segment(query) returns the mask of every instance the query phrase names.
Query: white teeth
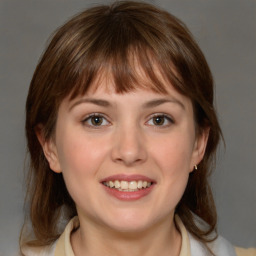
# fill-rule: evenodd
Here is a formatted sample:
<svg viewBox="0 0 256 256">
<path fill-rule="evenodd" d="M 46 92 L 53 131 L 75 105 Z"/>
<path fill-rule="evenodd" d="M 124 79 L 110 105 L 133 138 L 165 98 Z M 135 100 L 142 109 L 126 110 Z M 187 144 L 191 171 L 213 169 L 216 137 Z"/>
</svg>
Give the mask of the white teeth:
<svg viewBox="0 0 256 256">
<path fill-rule="evenodd" d="M 137 182 L 136 181 L 133 181 L 129 182 L 129 189 L 137 189 Z"/>
<path fill-rule="evenodd" d="M 121 189 L 124 190 L 128 189 L 129 185 L 127 181 L 121 181 Z"/>
<path fill-rule="evenodd" d="M 147 182 L 145 181 L 143 181 L 142 186 L 144 188 L 148 187 L 147 186 Z"/>
<path fill-rule="evenodd" d="M 115 181 L 108 181 L 103 183 L 104 185 L 108 187 L 117 189 L 117 190 L 125 192 L 129 192 L 138 191 L 138 190 L 147 188 L 151 186 L 152 184 L 151 182 L 143 181 L 142 180 L 136 181 L 130 181 L 130 182 L 122 180 L 121 181 L 117 180 L 113 180 Z"/>
<path fill-rule="evenodd" d="M 120 183 L 117 179 L 115 182 L 114 180 L 114 187 L 116 188 L 120 188 Z"/>
</svg>

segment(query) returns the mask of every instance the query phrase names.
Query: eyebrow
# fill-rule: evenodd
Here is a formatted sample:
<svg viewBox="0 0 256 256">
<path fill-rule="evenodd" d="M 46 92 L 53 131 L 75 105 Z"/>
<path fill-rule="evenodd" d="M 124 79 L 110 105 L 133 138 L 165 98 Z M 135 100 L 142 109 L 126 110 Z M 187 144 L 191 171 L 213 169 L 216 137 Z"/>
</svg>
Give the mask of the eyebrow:
<svg viewBox="0 0 256 256">
<path fill-rule="evenodd" d="M 149 108 L 158 106 L 165 103 L 173 103 L 178 104 L 182 109 L 186 109 L 185 108 L 184 104 L 180 101 L 176 99 L 172 98 L 168 98 L 164 99 L 158 99 L 147 102 L 144 104 L 143 105 L 144 108 Z"/>
<path fill-rule="evenodd" d="M 183 103 L 176 99 L 172 98 L 166 98 L 162 99 L 158 99 L 152 100 L 147 102 L 142 105 L 143 108 L 149 108 L 156 107 L 162 104 L 167 103 L 173 103 L 177 104 L 183 109 L 185 109 L 185 107 Z M 102 99 L 101 99 L 84 98 L 77 101 L 73 104 L 71 106 L 69 109 L 69 111 L 76 106 L 82 103 L 89 103 L 104 107 L 111 107 L 112 105 L 110 102 Z"/>
<path fill-rule="evenodd" d="M 106 107 L 110 107 L 111 105 L 111 103 L 105 100 L 100 99 L 84 98 L 82 99 L 81 99 L 77 101 L 73 104 L 71 106 L 69 109 L 69 111 L 76 106 L 82 103 L 89 103 L 94 104 L 100 106 Z"/>
</svg>

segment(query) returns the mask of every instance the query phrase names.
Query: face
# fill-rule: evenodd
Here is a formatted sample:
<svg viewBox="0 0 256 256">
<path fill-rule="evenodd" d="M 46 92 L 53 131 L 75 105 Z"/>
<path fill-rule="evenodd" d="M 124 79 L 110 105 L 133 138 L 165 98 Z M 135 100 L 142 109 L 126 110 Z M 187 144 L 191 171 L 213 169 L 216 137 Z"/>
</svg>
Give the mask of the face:
<svg viewBox="0 0 256 256">
<path fill-rule="evenodd" d="M 42 143 L 45 154 L 53 171 L 62 172 L 67 188 L 77 207 L 79 218 L 95 225 L 121 231 L 144 230 L 160 223 L 168 222 L 172 219 L 175 208 L 182 196 L 187 183 L 189 174 L 202 159 L 207 141 L 207 132 L 203 133 L 199 136 L 196 135 L 192 104 L 188 98 L 178 93 L 171 85 L 168 89 L 168 94 L 164 95 L 141 89 L 123 94 L 118 94 L 106 84 L 109 80 L 102 80 L 100 85 L 96 91 L 90 91 L 85 95 L 70 101 L 66 98 L 61 104 L 59 109 L 54 140 Z"/>
</svg>

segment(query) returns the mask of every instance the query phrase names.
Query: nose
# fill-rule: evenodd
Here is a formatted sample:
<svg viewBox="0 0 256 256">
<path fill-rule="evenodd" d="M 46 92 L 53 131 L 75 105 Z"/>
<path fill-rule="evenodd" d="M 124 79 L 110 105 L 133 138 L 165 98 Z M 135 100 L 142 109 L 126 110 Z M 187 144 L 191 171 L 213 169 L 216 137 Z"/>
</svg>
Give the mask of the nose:
<svg viewBox="0 0 256 256">
<path fill-rule="evenodd" d="M 113 139 L 112 158 L 113 161 L 127 166 L 131 166 L 135 165 L 140 164 L 146 161 L 147 157 L 146 143 L 145 138 L 142 131 L 138 128 L 133 127 L 129 126 L 130 127 L 119 127 L 116 131 Z"/>
</svg>

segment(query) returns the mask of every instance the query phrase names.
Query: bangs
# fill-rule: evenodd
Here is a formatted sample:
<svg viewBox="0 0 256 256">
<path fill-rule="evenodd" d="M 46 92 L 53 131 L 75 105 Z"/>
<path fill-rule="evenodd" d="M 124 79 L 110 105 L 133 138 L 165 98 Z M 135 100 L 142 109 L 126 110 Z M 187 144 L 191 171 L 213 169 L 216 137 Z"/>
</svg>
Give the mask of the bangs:
<svg viewBox="0 0 256 256">
<path fill-rule="evenodd" d="M 151 90 L 160 93 L 166 93 L 167 86 L 171 84 L 179 90 L 182 86 L 179 76 L 178 71 L 175 67 L 175 56 L 172 48 L 176 47 L 165 34 L 163 29 L 159 29 L 156 24 L 144 23 L 134 17 L 117 12 L 113 14 L 107 9 L 105 15 L 100 14 L 97 21 L 94 14 L 93 29 L 90 25 L 90 17 L 83 17 L 81 24 L 77 24 L 77 17 L 74 18 L 76 24 L 72 24 L 72 20 L 61 29 L 69 31 L 65 33 L 68 41 L 63 38 L 59 44 L 63 50 L 59 56 L 62 67 L 57 77 L 59 77 L 58 82 L 59 91 L 64 97 L 68 96 L 72 99 L 79 95 L 83 95 L 92 87 L 96 89 L 101 79 L 107 77 L 112 77 L 111 84 L 117 93 L 123 93 L 140 88 Z M 63 35 L 63 31 L 59 32 Z"/>
<path fill-rule="evenodd" d="M 167 86 L 171 84 L 166 80 L 170 77 L 174 77 L 174 73 L 173 75 L 169 68 L 169 77 L 167 77 L 165 72 L 160 64 L 158 59 L 152 53 L 152 51 L 144 47 L 137 46 L 132 49 L 128 49 L 123 48 L 118 52 L 109 53 L 109 56 L 102 55 L 102 52 L 95 56 L 89 61 L 87 60 L 83 66 L 83 69 L 72 88 L 70 95 L 70 100 L 80 95 L 84 95 L 90 89 L 96 91 L 104 78 L 108 80 L 107 86 L 114 88 L 115 92 L 120 94 L 129 92 L 138 89 L 151 90 L 158 93 L 163 94 L 167 92 Z M 90 62 L 89 66 L 85 64 Z"/>
</svg>

